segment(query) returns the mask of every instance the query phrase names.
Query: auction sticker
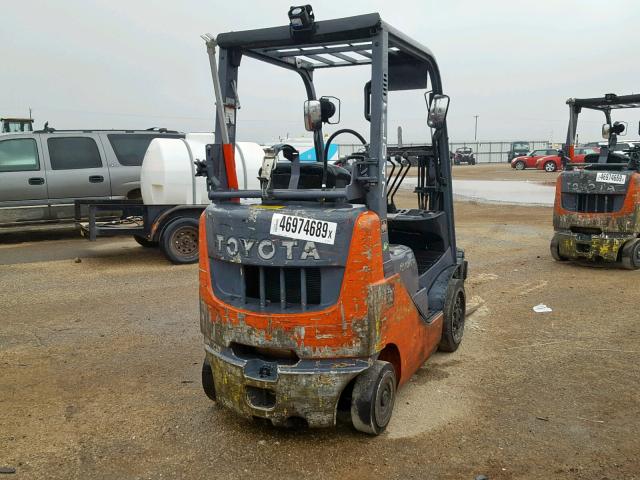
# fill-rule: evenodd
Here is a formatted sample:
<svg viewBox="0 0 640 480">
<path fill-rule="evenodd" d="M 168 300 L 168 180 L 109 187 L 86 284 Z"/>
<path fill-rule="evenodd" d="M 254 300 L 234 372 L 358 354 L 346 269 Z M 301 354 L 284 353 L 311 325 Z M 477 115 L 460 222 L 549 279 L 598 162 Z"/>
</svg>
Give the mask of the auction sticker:
<svg viewBox="0 0 640 480">
<path fill-rule="evenodd" d="M 627 176 L 625 174 L 621 174 L 608 172 L 598 172 L 596 177 L 596 181 L 598 182 L 623 185 L 626 183 Z"/>
<path fill-rule="evenodd" d="M 270 234 L 275 235 L 333 245 L 337 228 L 337 223 L 303 217 L 294 216 L 277 213 L 274 213 L 271 221 Z"/>
</svg>

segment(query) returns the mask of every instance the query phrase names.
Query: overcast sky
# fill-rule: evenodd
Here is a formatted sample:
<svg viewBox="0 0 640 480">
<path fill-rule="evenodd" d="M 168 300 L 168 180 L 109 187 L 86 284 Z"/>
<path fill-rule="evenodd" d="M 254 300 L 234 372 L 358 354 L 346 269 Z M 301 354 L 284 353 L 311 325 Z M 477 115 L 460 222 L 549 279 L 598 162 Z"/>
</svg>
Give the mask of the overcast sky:
<svg viewBox="0 0 640 480">
<path fill-rule="evenodd" d="M 249 1 L 46 0 L 2 1 L 0 9 L 0 86 L 0 115 L 26 115 L 31 105 L 38 129 L 46 121 L 56 128 L 145 128 L 159 125 L 185 131 L 211 131 L 214 125 L 213 93 L 205 47 L 199 35 L 285 24 L 291 0 Z M 566 98 L 597 96 L 609 92 L 623 94 L 640 92 L 639 32 L 640 5 L 638 1 L 543 0 L 339 1 L 316 0 L 312 3 L 318 20 L 378 11 L 386 21 L 432 49 L 440 65 L 445 93 L 450 94 L 449 134 L 452 141 L 468 141 L 474 138 L 474 115 L 478 115 L 478 137 L 479 141 L 525 139 L 564 140 L 568 115 Z M 240 70 L 239 93 L 241 104 L 238 135 L 239 140 L 269 142 L 283 135 L 299 136 L 305 133 L 301 113 L 305 90 L 295 74 L 245 59 Z M 368 136 L 362 116 L 362 87 L 369 74 L 369 67 L 338 69 L 317 75 L 319 94 L 340 96 L 342 103 L 342 127 L 356 128 Z M 395 140 L 396 126 L 403 125 L 405 141 L 426 140 L 426 112 L 420 91 L 390 95 L 389 140 Z M 582 140 L 598 140 L 602 114 L 584 114 L 580 130 Z M 628 138 L 637 138 L 639 110 L 616 117 L 635 123 Z"/>
</svg>

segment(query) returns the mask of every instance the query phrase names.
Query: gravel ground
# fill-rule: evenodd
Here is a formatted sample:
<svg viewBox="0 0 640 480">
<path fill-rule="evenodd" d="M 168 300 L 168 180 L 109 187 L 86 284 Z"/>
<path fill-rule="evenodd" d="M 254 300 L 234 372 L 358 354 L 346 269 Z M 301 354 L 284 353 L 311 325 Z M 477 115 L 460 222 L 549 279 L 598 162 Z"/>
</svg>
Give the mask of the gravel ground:
<svg viewBox="0 0 640 480">
<path fill-rule="evenodd" d="M 640 479 L 639 322 L 637 298 L 640 273 L 553 263 L 547 250 L 551 231 L 551 209 L 458 203 L 456 209 L 459 244 L 466 249 L 470 265 L 467 295 L 478 308 L 468 319 L 463 344 L 455 354 L 436 354 L 400 393 L 392 421 L 386 434 L 372 439 L 344 427 L 319 431 L 291 431 L 265 427 L 240 419 L 210 402 L 200 390 L 200 373 L 203 351 L 198 324 L 196 266 L 171 266 L 157 250 L 140 248 L 132 239 L 112 239 L 89 243 L 68 230 L 0 235 L 0 466 L 16 468 L 15 479 L 103 479 L 306 478 L 471 479 L 483 473 L 491 479 Z M 531 309 L 540 302 L 552 307 L 553 313 L 536 314 Z M 488 174 L 483 166 L 458 167 Z M 400 192 L 403 205 L 411 197 Z"/>
</svg>

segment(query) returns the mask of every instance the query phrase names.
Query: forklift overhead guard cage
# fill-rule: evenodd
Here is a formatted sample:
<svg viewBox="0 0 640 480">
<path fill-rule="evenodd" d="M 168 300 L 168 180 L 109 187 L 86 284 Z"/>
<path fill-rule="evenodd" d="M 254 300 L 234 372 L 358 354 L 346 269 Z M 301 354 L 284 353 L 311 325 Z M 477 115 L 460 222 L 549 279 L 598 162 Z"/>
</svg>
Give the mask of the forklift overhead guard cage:
<svg viewBox="0 0 640 480">
<path fill-rule="evenodd" d="M 583 108 L 602 111 L 604 113 L 607 124 L 611 125 L 611 110 L 618 109 L 640 108 L 640 94 L 623 95 L 619 96 L 611 93 L 602 97 L 578 99 L 579 98 L 571 98 L 566 101 L 570 108 L 570 117 L 565 148 L 571 158 L 573 158 L 573 152 L 577 131 L 578 116 Z"/>
<path fill-rule="evenodd" d="M 207 44 L 214 77 L 217 71 L 225 115 L 216 116 L 216 145 L 235 144 L 236 132 L 236 111 L 238 107 L 238 71 L 242 55 L 296 72 L 302 77 L 308 100 L 317 100 L 312 73 L 317 69 L 371 65 L 370 96 L 370 139 L 368 154 L 372 168 L 367 169 L 368 178 L 353 176 L 348 188 L 292 190 L 276 188 L 270 192 L 273 200 L 347 200 L 353 198 L 353 191 L 366 182 L 365 200 L 369 209 L 377 213 L 382 222 L 386 223 L 387 208 L 385 170 L 387 154 L 387 96 L 389 91 L 425 89 L 429 86 L 431 95 L 442 94 L 441 78 L 436 60 L 430 50 L 384 22 L 378 13 L 315 22 L 313 30 L 308 32 L 296 32 L 289 25 L 219 34 L 215 39 L 209 37 Z M 207 175 L 218 178 L 220 184 L 208 192 L 211 200 L 221 200 L 237 198 L 261 198 L 262 192 L 258 190 L 237 190 L 229 187 L 224 161 L 214 163 L 208 155 Z M 444 171 L 450 171 L 446 123 L 434 135 L 433 147 Z M 455 238 L 453 231 L 453 196 L 450 188 L 443 187 L 442 209 L 451 217 L 451 239 Z M 314 145 L 317 159 L 322 159 L 324 146 L 322 129 L 314 131 Z M 217 68 L 215 62 L 215 46 L 219 48 Z M 454 240 L 451 251 L 454 256 L 456 251 Z M 227 125 L 220 125 L 221 117 Z M 227 151 L 234 152 L 231 145 Z M 385 242 L 387 234 L 382 232 Z"/>
</svg>

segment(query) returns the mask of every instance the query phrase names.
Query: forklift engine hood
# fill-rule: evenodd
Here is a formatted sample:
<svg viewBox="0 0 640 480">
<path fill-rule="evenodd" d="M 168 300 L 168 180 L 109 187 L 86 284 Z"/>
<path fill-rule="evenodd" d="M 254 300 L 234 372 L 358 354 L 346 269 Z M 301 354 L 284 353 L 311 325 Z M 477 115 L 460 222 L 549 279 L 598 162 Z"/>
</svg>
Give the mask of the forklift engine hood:
<svg viewBox="0 0 640 480">
<path fill-rule="evenodd" d="M 338 208 L 327 208 L 308 206 L 294 207 L 226 204 L 217 206 L 215 204 L 207 209 L 207 225 L 209 256 L 220 261 L 253 265 L 277 265 L 283 267 L 302 267 L 311 265 L 321 267 L 345 265 L 354 224 L 359 214 L 365 211 L 364 207 L 354 207 L 350 205 Z M 282 229 L 272 226 L 274 218 L 289 226 Z M 322 231 L 322 225 L 329 227 Z M 291 223 L 295 217 L 295 226 Z M 320 230 L 316 236 L 316 229 Z"/>
</svg>

